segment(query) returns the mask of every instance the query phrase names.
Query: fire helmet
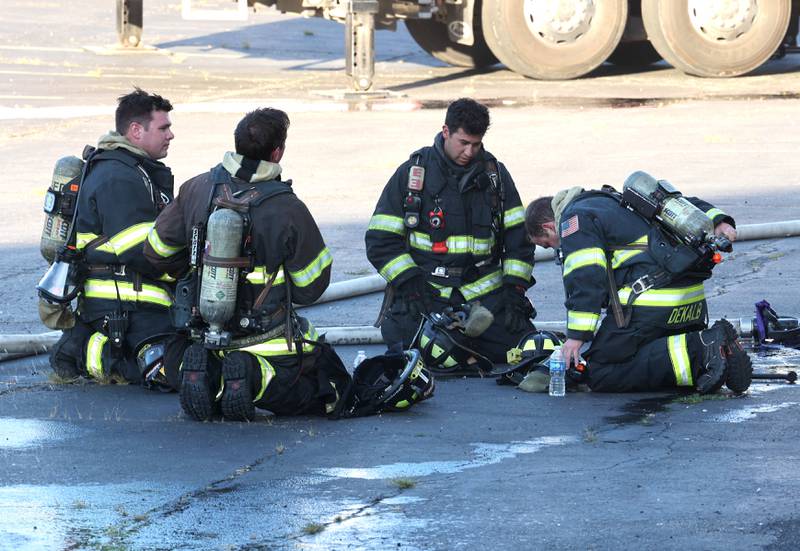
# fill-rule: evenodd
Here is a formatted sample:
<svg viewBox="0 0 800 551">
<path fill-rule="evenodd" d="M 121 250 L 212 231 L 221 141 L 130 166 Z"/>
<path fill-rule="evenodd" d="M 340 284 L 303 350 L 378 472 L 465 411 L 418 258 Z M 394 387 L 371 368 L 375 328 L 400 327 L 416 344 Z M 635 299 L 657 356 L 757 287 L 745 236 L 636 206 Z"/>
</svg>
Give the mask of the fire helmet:
<svg viewBox="0 0 800 551">
<path fill-rule="evenodd" d="M 492 364 L 490 360 L 482 355 L 466 346 L 467 338 L 459 329 L 449 328 L 451 319 L 443 314 L 433 313 L 424 318 L 413 345 L 418 347 L 426 367 L 435 374 L 448 375 L 481 375 L 492 370 Z"/>
<path fill-rule="evenodd" d="M 497 367 L 490 373 L 498 377 L 497 384 L 511 384 L 518 385 L 530 371 L 535 370 L 544 363 L 556 347 L 562 344 L 561 339 L 554 333 L 547 331 L 533 331 L 522 337 L 517 346 L 508 352 L 509 363 Z"/>
<path fill-rule="evenodd" d="M 349 412 L 345 413 L 344 417 L 368 415 L 374 413 L 406 410 L 415 404 L 431 397 L 434 393 L 435 383 L 433 375 L 426 368 L 417 349 L 411 349 L 399 354 L 388 354 L 369 358 L 360 363 L 353 373 L 354 402 Z"/>
</svg>

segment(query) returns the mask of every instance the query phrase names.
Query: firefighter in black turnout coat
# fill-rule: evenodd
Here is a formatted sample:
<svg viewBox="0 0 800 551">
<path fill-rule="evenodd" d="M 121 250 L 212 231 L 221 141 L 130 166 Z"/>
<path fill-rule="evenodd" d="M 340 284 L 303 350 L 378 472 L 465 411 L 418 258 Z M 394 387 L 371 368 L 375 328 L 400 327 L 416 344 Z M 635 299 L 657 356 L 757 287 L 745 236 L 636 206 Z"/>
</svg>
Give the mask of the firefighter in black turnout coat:
<svg viewBox="0 0 800 551">
<path fill-rule="evenodd" d="M 67 378 L 82 375 L 102 380 L 116 374 L 131 382 L 141 382 L 141 376 L 135 353 L 140 344 L 152 338 L 165 338 L 173 332 L 168 313 L 172 300 L 173 280 L 147 262 L 142 252 L 143 244 L 158 214 L 173 199 L 173 177 L 169 168 L 158 160 L 166 156 L 173 135 L 169 116 L 172 106 L 165 98 L 138 90 L 119 98 L 116 114 L 116 130 L 101 137 L 96 150 L 88 159 L 88 169 L 78 197 L 75 247 L 82 255 L 82 269 L 86 275 L 78 301 L 78 318 L 75 326 L 65 331 L 51 353 L 51 363 L 56 373 Z"/>
<path fill-rule="evenodd" d="M 523 208 L 512 178 L 504 166 L 483 148 L 483 137 L 489 126 L 489 113 L 486 107 L 470 99 L 462 98 L 450 104 L 441 133 L 437 135 L 432 146 L 420 149 L 398 168 L 385 187 L 378 201 L 365 238 L 368 259 L 389 284 L 383 311 L 381 330 L 387 345 L 409 347 L 418 328 L 423 314 L 441 312 L 443 308 L 478 301 L 494 313 L 496 322 L 469 346 L 494 361 L 505 361 L 507 350 L 515 346 L 523 335 L 532 330 L 533 309 L 524 292 L 532 285 L 533 254 L 525 238 Z"/>
<path fill-rule="evenodd" d="M 712 261 L 667 238 L 658 224 L 623 206 L 617 193 L 572 188 L 531 202 L 526 212 L 526 228 L 533 242 L 544 247 L 560 248 L 567 310 L 567 340 L 561 349 L 567 365 L 577 366 L 581 356 L 588 362 L 584 374 L 572 369 L 567 372 L 575 379 L 587 383 L 593 391 L 629 392 L 681 387 L 705 393 L 717 390 L 724 383 L 737 393 L 746 390 L 750 383 L 751 365 L 736 338 L 736 332 L 729 322 L 722 319 L 706 330 L 708 316 L 703 280 L 711 276 Z M 732 242 L 736 236 L 734 220 L 719 209 L 696 198 L 685 199 L 704 212 L 714 233 Z M 686 268 L 671 274 L 680 258 L 689 258 Z M 631 183 L 636 178 L 653 179 L 641 171 L 628 178 Z"/>
<path fill-rule="evenodd" d="M 183 283 L 199 277 L 198 270 L 190 266 L 193 232 L 207 224 L 212 210 L 226 208 L 240 212 L 245 221 L 235 312 L 227 327 L 240 343 L 209 352 L 200 341 L 188 346 L 183 356 L 180 396 L 183 410 L 195 420 L 208 420 L 218 409 L 229 420 L 253 420 L 256 406 L 280 415 L 325 413 L 337 401 L 337 376 L 326 371 L 314 327 L 306 320 L 295 315 L 291 302 L 308 305 L 320 297 L 330 282 L 332 257 L 313 218 L 304 203 L 295 195 L 290 181 L 281 180 L 280 161 L 284 151 L 289 119 L 283 111 L 265 108 L 246 114 L 235 130 L 236 153 L 228 152 L 218 166 L 183 183 L 177 199 L 159 216 L 145 246 L 145 255 L 155 267 L 183 278 L 179 284 L 179 297 Z M 213 255 L 217 244 L 206 242 L 206 252 Z"/>
</svg>

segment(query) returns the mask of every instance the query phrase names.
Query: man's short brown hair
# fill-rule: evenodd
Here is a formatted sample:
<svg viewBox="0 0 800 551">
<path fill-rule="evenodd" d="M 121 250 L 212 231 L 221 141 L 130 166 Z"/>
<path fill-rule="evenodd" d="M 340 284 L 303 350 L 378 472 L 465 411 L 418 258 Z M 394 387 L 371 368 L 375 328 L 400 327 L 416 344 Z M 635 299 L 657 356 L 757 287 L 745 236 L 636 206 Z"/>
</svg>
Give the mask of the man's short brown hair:
<svg viewBox="0 0 800 551">
<path fill-rule="evenodd" d="M 552 196 L 544 196 L 536 199 L 530 203 L 526 209 L 525 216 L 525 226 L 527 234 L 532 237 L 537 237 L 545 235 L 543 228 L 543 224 L 554 221 L 554 213 L 551 205 L 553 198 Z"/>
</svg>

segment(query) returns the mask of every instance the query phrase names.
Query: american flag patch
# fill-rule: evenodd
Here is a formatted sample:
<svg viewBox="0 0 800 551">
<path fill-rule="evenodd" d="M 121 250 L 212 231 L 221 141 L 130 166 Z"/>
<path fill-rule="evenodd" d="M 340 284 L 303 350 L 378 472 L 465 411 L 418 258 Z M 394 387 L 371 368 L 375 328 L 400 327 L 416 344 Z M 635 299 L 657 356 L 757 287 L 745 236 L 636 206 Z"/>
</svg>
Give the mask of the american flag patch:
<svg viewBox="0 0 800 551">
<path fill-rule="evenodd" d="M 564 238 L 568 236 L 573 234 L 579 230 L 579 221 L 577 215 L 574 215 L 567 220 L 562 222 L 561 223 L 561 238 Z"/>
</svg>

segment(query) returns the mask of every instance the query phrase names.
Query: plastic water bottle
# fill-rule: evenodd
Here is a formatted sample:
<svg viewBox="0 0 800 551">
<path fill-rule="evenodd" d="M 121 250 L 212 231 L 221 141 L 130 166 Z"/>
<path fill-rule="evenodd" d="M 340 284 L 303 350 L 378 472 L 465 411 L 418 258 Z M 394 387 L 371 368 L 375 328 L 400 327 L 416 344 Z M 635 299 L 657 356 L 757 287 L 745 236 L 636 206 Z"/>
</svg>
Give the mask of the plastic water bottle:
<svg viewBox="0 0 800 551">
<path fill-rule="evenodd" d="M 558 346 L 553 350 L 548 363 L 550 373 L 549 394 L 550 396 L 565 397 L 565 378 L 566 364 L 562 356 L 561 346 Z"/>
<path fill-rule="evenodd" d="M 358 350 L 358 351 L 353 363 L 353 367 L 354 369 L 358 367 L 365 359 L 366 361 L 366 354 L 364 350 Z"/>
</svg>

